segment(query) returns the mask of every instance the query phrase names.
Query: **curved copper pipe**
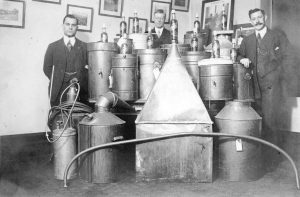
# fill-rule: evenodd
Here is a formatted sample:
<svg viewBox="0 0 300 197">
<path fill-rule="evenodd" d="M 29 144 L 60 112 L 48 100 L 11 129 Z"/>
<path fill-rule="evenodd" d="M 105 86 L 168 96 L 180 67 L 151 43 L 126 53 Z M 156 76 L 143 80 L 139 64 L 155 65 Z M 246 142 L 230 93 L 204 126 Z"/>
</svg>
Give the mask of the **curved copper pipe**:
<svg viewBox="0 0 300 197">
<path fill-rule="evenodd" d="M 155 141 L 163 140 L 173 138 L 185 137 L 190 136 L 194 136 L 215 137 L 235 137 L 239 138 L 246 139 L 258 142 L 268 146 L 278 151 L 284 155 L 290 162 L 291 163 L 295 173 L 296 179 L 296 185 L 298 190 L 300 189 L 299 184 L 299 182 L 298 171 L 294 161 L 293 160 L 284 150 L 273 144 L 269 142 L 256 137 L 241 135 L 222 133 L 177 133 L 179 134 L 166 135 L 141 139 L 136 139 L 123 141 L 108 143 L 92 147 L 85 150 L 81 152 L 74 156 L 70 162 L 68 164 L 64 172 L 64 187 L 67 187 L 67 176 L 69 169 L 74 161 L 81 156 L 89 152 L 99 150 L 97 149 L 102 149 L 119 145 L 128 144 L 133 143 L 138 144 Z"/>
</svg>

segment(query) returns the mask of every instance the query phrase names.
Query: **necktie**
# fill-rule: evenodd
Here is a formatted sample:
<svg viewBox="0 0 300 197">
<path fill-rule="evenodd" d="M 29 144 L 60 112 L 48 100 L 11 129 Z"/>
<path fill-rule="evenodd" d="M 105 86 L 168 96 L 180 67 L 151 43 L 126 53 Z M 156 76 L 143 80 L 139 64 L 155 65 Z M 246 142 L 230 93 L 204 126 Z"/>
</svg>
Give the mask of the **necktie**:
<svg viewBox="0 0 300 197">
<path fill-rule="evenodd" d="M 157 33 L 159 38 L 161 35 L 161 30 L 157 30 L 158 32 Z"/>
<path fill-rule="evenodd" d="M 258 44 L 260 44 L 262 39 L 261 38 L 260 33 L 258 33 L 257 36 L 257 40 Z"/>
<path fill-rule="evenodd" d="M 70 52 L 72 48 L 72 45 L 70 41 L 70 39 L 67 44 L 67 47 Z"/>
</svg>

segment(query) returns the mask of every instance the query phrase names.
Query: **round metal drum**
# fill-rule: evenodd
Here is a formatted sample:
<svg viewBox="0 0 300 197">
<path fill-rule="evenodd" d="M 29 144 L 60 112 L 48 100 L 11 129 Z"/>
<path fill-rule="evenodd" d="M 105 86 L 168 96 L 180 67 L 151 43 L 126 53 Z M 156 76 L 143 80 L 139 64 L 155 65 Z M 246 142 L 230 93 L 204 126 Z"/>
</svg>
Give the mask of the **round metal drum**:
<svg viewBox="0 0 300 197">
<path fill-rule="evenodd" d="M 187 51 L 182 54 L 181 59 L 187 70 L 191 78 L 193 83 L 198 91 L 199 91 L 200 84 L 199 83 L 199 72 L 198 61 L 204 59 L 206 59 L 210 57 L 210 54 L 206 52 L 194 51 Z"/>
<path fill-rule="evenodd" d="M 253 101 L 254 99 L 253 93 L 252 76 L 251 69 L 249 68 L 245 68 L 242 64 L 238 63 L 234 63 L 233 65 L 233 69 L 234 89 L 234 99 L 241 100 L 246 100 Z"/>
<path fill-rule="evenodd" d="M 199 78 L 200 82 L 200 86 L 199 91 L 200 95 L 203 100 L 231 100 L 233 97 L 233 68 L 232 61 L 227 59 L 215 58 L 205 59 L 198 62 L 199 68 L 200 77 Z"/>
<path fill-rule="evenodd" d="M 258 179 L 264 175 L 263 168 L 261 145 L 255 142 L 251 141 L 233 138 L 221 138 L 219 141 L 219 176 L 228 181 L 252 181 Z M 216 125 L 221 133 L 225 133 L 252 136 L 260 138 L 261 136 L 262 119 L 251 106 L 250 102 L 240 101 L 229 101 L 221 111 L 219 112 L 215 118 Z"/>
<path fill-rule="evenodd" d="M 138 74 L 137 59 L 137 55 L 135 54 L 128 54 L 124 55 L 122 54 L 118 54 L 113 57 L 112 62 L 112 91 L 116 93 L 122 100 L 127 101 L 134 101 L 138 99 Z"/>
<path fill-rule="evenodd" d="M 91 147 L 112 142 L 116 140 L 124 140 L 124 124 L 126 123 L 111 113 L 106 111 L 101 113 L 94 113 L 86 117 L 79 123 L 78 142 L 79 151 L 82 151 Z M 89 154 L 84 157 L 80 158 L 79 162 L 80 166 L 80 178 L 89 182 L 96 183 L 108 183 L 117 181 L 120 175 L 120 167 L 123 163 L 122 159 L 126 159 L 126 157 L 123 157 L 120 147 L 115 147 L 96 151 Z"/>
<path fill-rule="evenodd" d="M 156 75 L 160 73 L 159 72 L 163 65 L 167 54 L 160 49 L 144 49 L 142 50 L 138 50 L 139 66 L 139 71 L 140 75 L 139 80 L 139 91 L 140 99 L 142 100 L 146 100 L 154 85 L 156 81 Z"/>
<path fill-rule="evenodd" d="M 120 49 L 122 44 L 126 42 L 128 48 L 126 53 L 128 54 L 132 54 L 133 52 L 133 40 L 128 38 L 125 40 L 125 38 L 123 43 L 118 43 L 118 42 L 120 38 L 114 38 L 114 43 L 118 44 L 117 45 L 117 53 L 120 53 Z"/>
<path fill-rule="evenodd" d="M 129 38 L 133 40 L 133 48 L 134 50 L 143 49 L 147 49 L 147 34 L 141 33 L 133 33 L 135 34 L 131 34 L 130 33 Z"/>
<path fill-rule="evenodd" d="M 191 50 L 190 44 L 176 44 L 177 47 L 180 55 L 182 55 L 184 52 L 189 51 L 190 51 L 190 48 Z M 162 50 L 168 54 L 169 51 L 172 45 L 173 44 L 162 44 L 160 47 Z"/>
<path fill-rule="evenodd" d="M 88 80 L 89 98 L 89 102 L 95 102 L 97 98 L 98 97 L 103 94 L 109 91 L 109 76 L 111 72 L 112 55 L 113 56 L 116 54 L 117 50 L 117 44 L 113 43 L 93 42 L 95 43 L 89 43 L 87 44 L 88 56 L 88 65 L 89 63 L 88 75 L 89 79 Z"/>
</svg>

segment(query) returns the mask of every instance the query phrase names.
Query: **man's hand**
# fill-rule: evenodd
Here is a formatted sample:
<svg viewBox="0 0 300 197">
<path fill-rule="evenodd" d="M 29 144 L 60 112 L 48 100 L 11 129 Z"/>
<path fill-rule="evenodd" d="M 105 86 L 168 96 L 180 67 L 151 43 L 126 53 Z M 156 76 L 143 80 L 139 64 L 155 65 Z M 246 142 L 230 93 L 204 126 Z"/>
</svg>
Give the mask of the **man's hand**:
<svg viewBox="0 0 300 197">
<path fill-rule="evenodd" d="M 70 84 L 74 83 L 78 83 L 78 79 L 76 77 L 70 80 Z"/>
<path fill-rule="evenodd" d="M 251 62 L 248 58 L 244 58 L 240 60 L 240 63 L 244 65 L 245 68 L 249 68 Z"/>
</svg>

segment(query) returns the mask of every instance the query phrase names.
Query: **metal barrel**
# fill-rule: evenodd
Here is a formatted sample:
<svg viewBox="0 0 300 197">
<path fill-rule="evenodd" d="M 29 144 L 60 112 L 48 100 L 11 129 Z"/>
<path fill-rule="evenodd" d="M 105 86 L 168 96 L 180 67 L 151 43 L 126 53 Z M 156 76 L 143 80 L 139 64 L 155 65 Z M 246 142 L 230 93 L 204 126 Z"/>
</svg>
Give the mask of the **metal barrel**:
<svg viewBox="0 0 300 197">
<path fill-rule="evenodd" d="M 261 146 L 251 141 L 232 138 L 219 139 L 219 176 L 224 179 L 230 181 L 253 181 L 258 179 L 264 175 L 263 169 L 262 154 Z M 238 101 L 228 101 L 223 109 L 219 112 L 215 118 L 216 124 L 220 132 L 223 133 L 245 135 L 261 138 L 262 119 L 251 106 L 251 103 L 246 101 Z"/>
<path fill-rule="evenodd" d="M 180 55 L 182 55 L 184 52 L 189 51 L 190 51 L 191 47 L 190 48 L 190 44 L 176 44 L 177 47 Z M 166 53 L 169 54 L 169 52 L 171 48 L 172 44 L 163 44 L 159 47 Z"/>
<path fill-rule="evenodd" d="M 232 80 L 233 74 L 233 66 L 231 60 L 221 59 L 206 59 L 199 61 L 198 66 L 199 64 L 199 70 L 200 78 L 199 76 L 200 83 L 199 81 L 200 86 L 199 91 L 200 95 L 203 100 L 231 100 L 233 97 L 233 84 Z"/>
<path fill-rule="evenodd" d="M 181 59 L 187 70 L 198 92 L 199 90 L 200 85 L 199 82 L 199 72 L 198 61 L 204 59 L 209 58 L 210 56 L 210 54 L 206 52 L 196 51 L 187 51 L 182 54 Z"/>
<path fill-rule="evenodd" d="M 88 117 L 86 117 L 79 123 L 78 142 L 79 152 L 94 146 L 112 142 L 119 140 L 124 140 L 124 123 L 126 123 L 111 113 L 106 111 L 92 114 Z M 92 153 L 83 158 L 79 160 L 80 169 L 79 174 L 81 179 L 89 182 L 96 183 L 109 183 L 117 181 L 119 177 L 119 169 L 122 164 L 122 159 L 126 159 L 126 157 L 122 157 L 121 147 L 117 148 L 110 148 L 105 150 Z"/>
<path fill-rule="evenodd" d="M 89 79 L 88 80 L 89 98 L 89 102 L 96 102 L 97 98 L 101 95 L 109 91 L 109 76 L 111 72 L 111 69 L 112 57 L 116 54 L 117 50 L 117 45 L 114 43 L 109 43 L 96 42 L 92 43 L 88 43 L 87 45 L 88 55 L 88 61 L 89 65 L 88 74 Z"/>
<path fill-rule="evenodd" d="M 146 100 L 154 85 L 156 81 L 156 78 L 160 71 L 164 63 L 166 57 L 166 53 L 162 51 L 162 50 L 158 48 L 159 49 L 146 49 L 138 50 L 139 72 L 139 96 L 141 100 Z"/>
<path fill-rule="evenodd" d="M 64 172 L 64 170 L 73 157 L 77 154 L 77 141 L 76 130 L 70 127 L 64 130 L 60 129 L 55 129 L 53 132 L 53 139 L 55 139 L 59 138 L 58 140 L 53 143 L 54 161 L 54 174 L 55 178 L 59 180 L 63 180 Z M 75 163 L 71 166 L 70 171 L 70 173 L 67 179 L 71 179 L 76 177 L 76 173 L 77 163 Z M 61 132 L 63 132 L 62 136 Z"/>
<path fill-rule="evenodd" d="M 129 34 L 129 38 L 133 40 L 133 48 L 134 50 L 143 49 L 147 49 L 147 34 L 143 33 L 136 33 L 132 34 Z"/>
<path fill-rule="evenodd" d="M 233 66 L 233 70 L 234 88 L 234 99 L 241 100 L 246 100 L 253 101 L 254 99 L 253 93 L 253 89 L 252 82 L 253 84 L 252 77 L 251 68 L 245 68 L 242 64 L 238 63 L 234 63 Z"/>
<path fill-rule="evenodd" d="M 112 82 L 112 91 L 118 95 L 122 100 L 127 101 L 133 101 L 138 99 L 138 74 L 137 59 L 137 55 L 135 54 L 128 54 L 124 55 L 122 54 L 118 54 L 113 57 L 112 62 Z"/>
<path fill-rule="evenodd" d="M 128 47 L 127 52 L 127 54 L 132 54 L 134 50 L 133 49 L 133 40 L 128 38 L 125 40 Z M 120 53 L 121 44 L 123 43 L 119 43 L 120 45 L 119 47 L 118 42 L 120 38 L 114 38 L 114 43 L 118 44 L 117 45 L 117 53 Z"/>
</svg>

